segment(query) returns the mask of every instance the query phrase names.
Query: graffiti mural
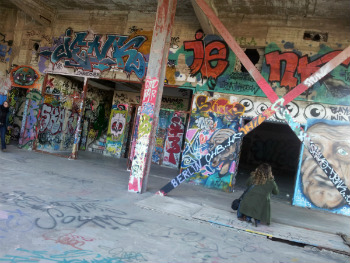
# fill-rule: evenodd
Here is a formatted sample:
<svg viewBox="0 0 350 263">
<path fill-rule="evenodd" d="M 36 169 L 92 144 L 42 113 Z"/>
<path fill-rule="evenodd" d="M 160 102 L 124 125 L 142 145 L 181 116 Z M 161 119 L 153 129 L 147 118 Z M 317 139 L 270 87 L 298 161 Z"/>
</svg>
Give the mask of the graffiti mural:
<svg viewBox="0 0 350 263">
<path fill-rule="evenodd" d="M 201 165 L 200 169 L 194 173 L 190 171 L 188 171 L 194 175 L 190 177 L 190 182 L 197 184 L 202 184 L 211 188 L 217 188 L 226 191 L 231 191 L 235 181 L 235 176 L 238 166 L 240 141 L 238 141 L 230 145 L 226 148 L 219 149 L 223 142 L 230 138 L 238 132 L 241 125 L 241 120 L 240 116 L 244 113 L 244 106 L 236 102 L 231 102 L 230 97 L 221 97 L 223 94 L 215 94 L 214 97 L 209 97 L 207 93 L 195 95 L 189 128 L 186 134 L 186 144 L 181 165 L 182 170 L 189 169 L 204 156 L 209 156 L 218 149 L 217 153 L 213 154 L 213 158 L 207 158 Z M 232 114 L 225 114 L 225 109 L 231 113 Z M 219 101 L 220 107 L 215 106 Z M 208 104 L 204 107 L 203 101 Z"/>
<path fill-rule="evenodd" d="M 22 88 L 14 87 L 9 91 L 8 97 L 9 105 L 10 107 L 8 121 L 10 128 L 8 131 L 8 142 L 11 140 L 17 143 L 19 139 L 21 126 L 22 125 L 24 110 L 25 110 L 26 94 L 27 90 Z"/>
<path fill-rule="evenodd" d="M 271 43 L 266 47 L 265 54 L 265 62 L 262 68 L 262 74 L 270 83 L 274 83 L 276 88 L 286 88 L 287 90 L 291 90 L 318 70 L 329 61 L 342 51 L 334 50 L 326 46 L 322 46 L 317 54 L 312 56 L 302 55 L 297 50 L 284 52 L 281 52 L 280 48 L 275 43 Z M 350 91 L 350 59 L 347 59 L 340 65 L 304 93 L 304 96 L 299 96 L 298 99 L 306 99 L 311 98 L 315 102 L 319 102 L 332 104 L 349 105 Z"/>
<path fill-rule="evenodd" d="M 265 95 L 253 79 L 248 72 L 241 72 L 235 68 L 237 59 L 233 52 L 219 36 L 211 35 L 204 36 L 202 32 L 198 31 L 195 35 L 195 40 L 189 41 L 184 41 L 182 46 L 173 46 L 170 50 L 166 76 L 166 80 L 168 84 L 178 85 L 182 88 L 190 89 L 195 92 L 206 91 L 210 91 L 252 96 L 266 97 Z M 274 43 L 270 43 L 265 50 L 265 55 L 261 72 L 264 77 L 278 94 L 282 95 L 293 88 L 314 73 L 326 63 L 342 51 L 332 49 L 324 45 L 320 45 L 320 50 L 315 54 L 303 54 L 298 50 L 281 52 L 282 48 Z M 347 59 L 324 78 L 313 86 L 309 91 L 305 92 L 296 99 L 301 100 L 312 100 L 320 103 L 344 105 L 350 105 L 350 66 L 349 68 L 350 59 Z"/>
<path fill-rule="evenodd" d="M 308 150 L 303 148 L 296 183 L 293 202 L 294 205 L 325 210 L 350 216 L 350 207 L 345 201 L 341 194 L 317 163 Z M 324 156 L 332 165 L 337 172 L 340 179 L 345 182 L 346 186 L 350 188 L 350 163 L 348 157 L 350 153 L 350 137 L 348 132 L 350 127 L 349 122 L 310 119 L 307 124 L 307 132 L 310 136 L 311 140 L 321 149 Z"/>
<path fill-rule="evenodd" d="M 124 104 L 140 104 L 140 93 L 133 92 L 119 91 L 115 91 L 114 94 L 113 101 L 113 105 Z"/>
<path fill-rule="evenodd" d="M 38 80 L 40 76 L 39 75 L 33 68 L 26 66 L 20 66 L 13 69 L 10 74 L 10 78 L 13 86 L 25 88 L 35 88 L 35 85 Z"/>
<path fill-rule="evenodd" d="M 10 59 L 10 57 L 12 53 L 12 48 L 9 46 L 5 44 L 0 44 L 0 63 L 8 63 Z"/>
<path fill-rule="evenodd" d="M 286 105 L 286 107 L 289 111 L 292 117 L 297 121 L 302 124 L 306 124 L 308 119 L 315 119 L 313 118 L 332 120 L 346 121 L 350 122 L 350 106 L 335 105 L 331 105 L 319 103 L 311 103 L 304 101 L 296 100 Z M 271 105 L 270 101 L 266 98 L 258 97 L 247 97 L 238 95 L 234 97 L 245 107 L 245 111 L 243 116 L 249 119 L 253 118 L 260 114 L 264 111 Z M 269 119 L 269 121 L 285 123 L 284 118 L 277 110 Z"/>
<path fill-rule="evenodd" d="M 75 132 L 77 127 L 82 97 L 83 82 L 73 81 L 58 75 L 49 75 L 47 86 L 43 100 L 43 104 L 41 110 L 37 140 L 37 149 L 45 151 L 66 154 L 72 152 L 72 148 L 75 140 Z"/>
<path fill-rule="evenodd" d="M 80 148 L 81 150 L 90 149 L 88 150 L 97 149 L 93 145 L 99 144 L 98 139 L 107 132 L 108 125 L 111 111 L 112 103 L 113 91 L 105 90 L 98 89 L 88 85 L 87 93 L 85 103 L 85 110 L 83 122 L 83 126 L 81 138 Z M 99 147 L 104 145 L 98 145 Z"/>
<path fill-rule="evenodd" d="M 10 78 L 4 77 L 0 77 L 0 95 L 7 95 L 7 94 L 10 89 L 12 84 Z"/>
<path fill-rule="evenodd" d="M 189 104 L 190 102 L 188 98 L 184 98 L 165 96 L 163 95 L 162 97 L 161 108 L 168 109 L 172 109 L 178 111 L 187 111 L 189 107 Z"/>
<path fill-rule="evenodd" d="M 74 142 L 74 136 L 75 130 L 77 125 L 78 113 L 66 108 L 58 106 L 54 106 L 49 104 L 44 104 L 41 111 L 40 126 L 38 136 L 38 141 L 37 148 L 42 150 L 55 151 L 69 151 L 72 146 Z"/>
<path fill-rule="evenodd" d="M 109 123 L 107 135 L 106 146 L 104 153 L 104 155 L 111 156 L 119 158 L 121 157 L 122 147 L 124 142 L 125 134 L 125 130 L 127 123 L 127 119 L 128 113 L 127 109 L 125 110 L 121 110 L 117 109 L 112 109 Z"/>
<path fill-rule="evenodd" d="M 129 75 L 133 73 L 140 79 L 144 79 L 148 63 L 144 55 L 139 50 L 147 39 L 145 36 L 138 35 L 130 39 L 128 36 L 112 34 L 102 35 L 97 34 L 92 36 L 88 31 L 78 32 L 74 32 L 70 29 L 67 29 L 63 38 L 58 45 L 41 51 L 40 54 L 43 60 L 49 60 L 52 64 L 52 71 L 55 67 L 68 68 L 73 68 L 77 75 L 88 75 L 92 77 L 98 77 L 101 72 L 120 69 Z M 45 67 L 43 61 L 39 62 L 40 71 L 44 71 Z"/>
<path fill-rule="evenodd" d="M 182 146 L 185 124 L 184 119 L 185 121 L 185 117 L 184 114 L 176 113 L 174 113 L 170 121 L 170 125 L 169 126 L 165 143 L 164 152 L 163 164 L 167 166 L 178 168 L 180 163 L 180 158 Z"/>
<path fill-rule="evenodd" d="M 26 95 L 26 99 L 24 109 L 22 123 L 20 133 L 19 143 L 19 147 L 27 149 L 32 149 L 36 136 L 38 119 L 39 113 L 39 109 L 42 102 L 43 97 L 39 91 L 33 89 Z"/>
<path fill-rule="evenodd" d="M 164 146 L 167 135 L 168 126 L 170 125 L 170 121 L 173 114 L 173 111 L 169 110 L 161 109 L 159 113 L 158 127 L 157 128 L 155 139 L 155 147 L 153 151 L 152 157 L 152 161 L 153 163 L 161 165 L 163 163 L 164 153 Z"/>
</svg>

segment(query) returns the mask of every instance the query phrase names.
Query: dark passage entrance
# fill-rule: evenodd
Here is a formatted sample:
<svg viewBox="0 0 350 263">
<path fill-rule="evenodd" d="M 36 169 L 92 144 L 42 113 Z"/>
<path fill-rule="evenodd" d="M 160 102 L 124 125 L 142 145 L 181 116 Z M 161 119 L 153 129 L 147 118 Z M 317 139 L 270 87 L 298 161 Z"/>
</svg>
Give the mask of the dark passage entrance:
<svg viewBox="0 0 350 263">
<path fill-rule="evenodd" d="M 297 172 L 301 143 L 297 137 L 288 125 L 284 124 L 268 122 L 264 122 L 243 138 L 242 146 L 237 176 L 236 177 L 236 189 L 245 188 L 245 184 L 250 174 L 260 163 L 264 162 L 269 163 L 272 167 L 273 173 L 280 190 L 279 198 L 291 200 L 294 189 L 295 177 Z"/>
</svg>

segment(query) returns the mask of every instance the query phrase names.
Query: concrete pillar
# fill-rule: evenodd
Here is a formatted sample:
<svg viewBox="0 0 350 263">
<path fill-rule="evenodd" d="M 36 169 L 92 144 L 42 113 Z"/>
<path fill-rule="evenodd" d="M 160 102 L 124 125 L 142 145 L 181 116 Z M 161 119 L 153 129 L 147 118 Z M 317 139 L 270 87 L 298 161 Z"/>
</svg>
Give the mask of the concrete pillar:
<svg viewBox="0 0 350 263">
<path fill-rule="evenodd" d="M 128 191 L 133 192 L 142 193 L 146 191 L 151 161 L 152 150 L 154 146 L 154 139 L 157 126 L 161 100 L 162 96 L 170 42 L 171 32 L 174 21 L 177 0 L 158 0 L 157 14 L 154 27 L 147 73 L 145 81 L 145 86 L 143 90 L 140 120 L 138 128 L 138 133 L 134 156 L 131 168 L 131 172 L 128 187 Z"/>
<path fill-rule="evenodd" d="M 88 85 L 87 80 L 88 80 L 85 76 L 84 81 L 83 91 L 82 94 L 81 93 L 80 97 L 74 98 L 74 100 L 79 101 L 79 113 L 77 121 L 77 125 L 75 130 L 74 139 L 74 143 L 72 148 L 72 152 L 69 158 L 70 159 L 77 159 L 78 150 L 79 146 L 80 138 L 82 130 L 82 123 L 81 125 L 82 118 L 84 113 L 85 101 L 86 98 Z"/>
</svg>

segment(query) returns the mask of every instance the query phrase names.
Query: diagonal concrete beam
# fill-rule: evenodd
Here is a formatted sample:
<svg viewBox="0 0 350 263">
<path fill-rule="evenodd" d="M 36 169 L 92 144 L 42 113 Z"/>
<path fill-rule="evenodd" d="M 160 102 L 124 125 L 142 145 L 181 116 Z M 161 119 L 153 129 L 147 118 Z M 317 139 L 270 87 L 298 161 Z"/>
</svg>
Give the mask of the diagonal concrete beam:
<svg viewBox="0 0 350 263">
<path fill-rule="evenodd" d="M 200 8 L 195 0 L 191 0 L 192 5 L 194 9 L 196 16 L 200 24 L 203 31 L 206 35 L 212 34 L 216 34 L 216 32 L 215 28 L 212 24 L 208 18 L 203 12 Z"/>
<path fill-rule="evenodd" d="M 44 26 L 50 26 L 55 17 L 55 10 L 50 7 L 49 7 L 43 2 L 39 0 L 10 0 L 17 8 L 34 19 L 35 21 Z"/>
</svg>

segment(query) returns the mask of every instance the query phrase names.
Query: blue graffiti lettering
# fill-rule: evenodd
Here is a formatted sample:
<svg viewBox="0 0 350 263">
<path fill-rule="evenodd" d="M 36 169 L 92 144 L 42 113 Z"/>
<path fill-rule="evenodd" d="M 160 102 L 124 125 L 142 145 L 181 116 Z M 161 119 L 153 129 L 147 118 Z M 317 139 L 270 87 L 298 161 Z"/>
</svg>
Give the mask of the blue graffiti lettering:
<svg viewBox="0 0 350 263">
<path fill-rule="evenodd" d="M 113 35 L 106 35 L 106 39 L 103 44 L 101 40 L 102 35 L 95 35 L 93 40 L 86 40 L 88 33 L 87 31 L 74 33 L 74 40 L 72 37 L 72 30 L 67 28 L 63 41 L 52 50 L 44 50 L 40 52 L 40 55 L 50 60 L 54 64 L 58 63 L 60 60 L 64 60 L 65 67 L 69 67 L 86 71 L 92 71 L 96 69 L 102 72 L 109 69 L 113 66 L 119 69 L 123 69 L 127 74 L 131 74 L 134 72 L 139 79 L 144 78 L 148 64 L 143 54 L 138 50 L 147 39 L 145 36 L 137 36 L 131 39 L 127 36 Z"/>
</svg>

